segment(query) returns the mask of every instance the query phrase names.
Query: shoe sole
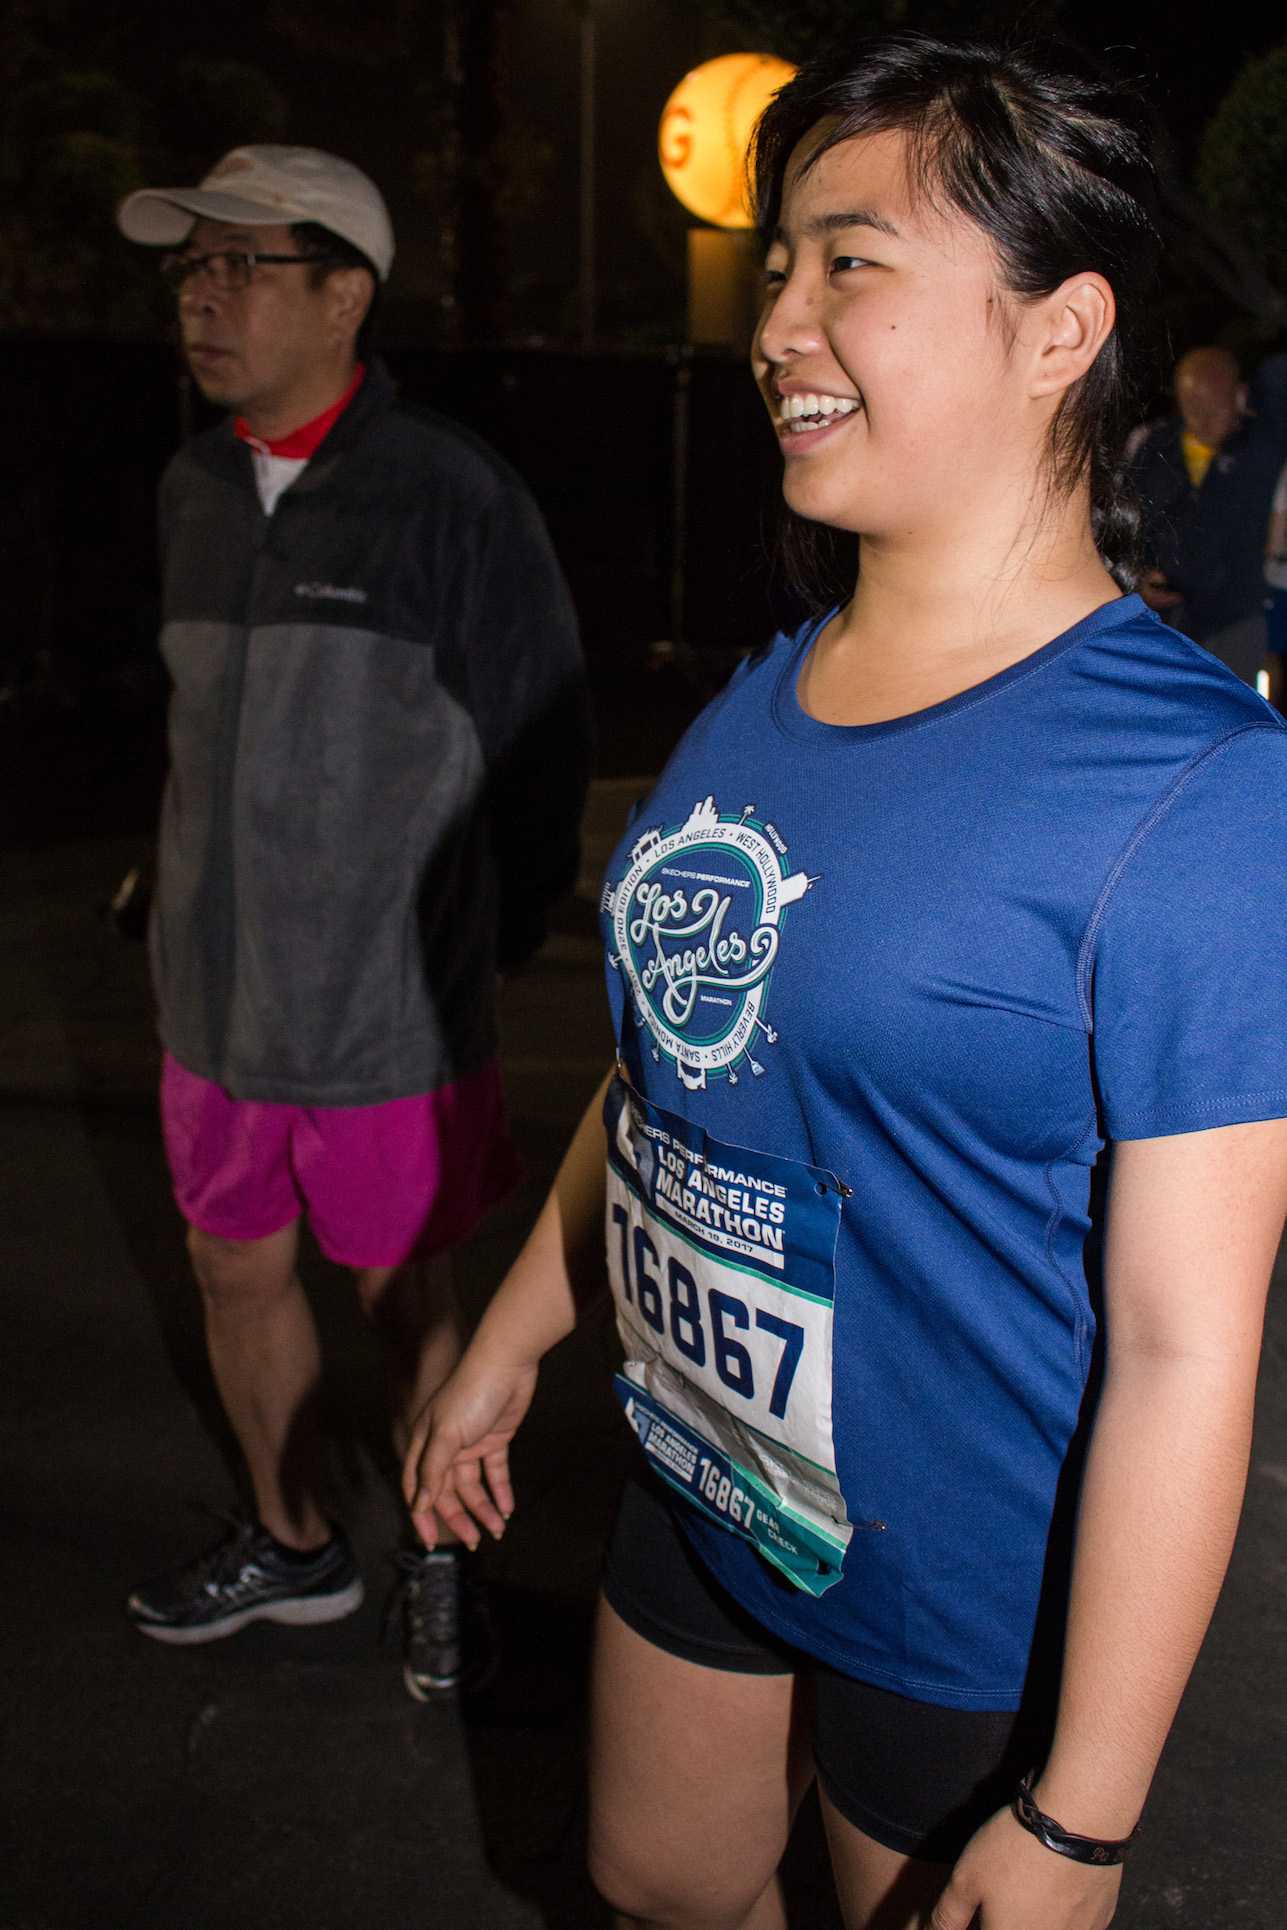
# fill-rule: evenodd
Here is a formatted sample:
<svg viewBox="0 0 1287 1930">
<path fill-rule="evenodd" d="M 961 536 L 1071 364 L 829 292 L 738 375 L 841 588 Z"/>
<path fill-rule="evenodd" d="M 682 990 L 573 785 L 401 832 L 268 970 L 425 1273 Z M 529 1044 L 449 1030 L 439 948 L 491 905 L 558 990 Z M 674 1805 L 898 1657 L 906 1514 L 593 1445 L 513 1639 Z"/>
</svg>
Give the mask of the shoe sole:
<svg viewBox="0 0 1287 1930">
<path fill-rule="evenodd" d="M 439 1696 L 450 1694 L 459 1688 L 462 1678 L 460 1674 L 441 1678 L 427 1678 L 414 1676 L 409 1667 L 403 1666 L 403 1681 L 409 1696 L 419 1703 L 424 1704 Z"/>
<path fill-rule="evenodd" d="M 425 1703 L 437 1696 L 459 1691 L 468 1697 L 483 1695 L 491 1686 L 499 1675 L 500 1659 L 497 1655 L 484 1669 L 471 1671 L 465 1668 L 451 1678 L 417 1678 L 406 1664 L 403 1669 L 403 1680 L 408 1693 L 416 1702 Z"/>
<path fill-rule="evenodd" d="M 342 1590 L 330 1595 L 281 1601 L 248 1608 L 213 1623 L 183 1627 L 134 1618 L 134 1625 L 140 1633 L 164 1643 L 183 1646 L 203 1644 L 229 1637 L 257 1619 L 293 1626 L 319 1625 L 342 1619 L 356 1611 L 364 1601 L 365 1589 L 359 1578 Z"/>
</svg>

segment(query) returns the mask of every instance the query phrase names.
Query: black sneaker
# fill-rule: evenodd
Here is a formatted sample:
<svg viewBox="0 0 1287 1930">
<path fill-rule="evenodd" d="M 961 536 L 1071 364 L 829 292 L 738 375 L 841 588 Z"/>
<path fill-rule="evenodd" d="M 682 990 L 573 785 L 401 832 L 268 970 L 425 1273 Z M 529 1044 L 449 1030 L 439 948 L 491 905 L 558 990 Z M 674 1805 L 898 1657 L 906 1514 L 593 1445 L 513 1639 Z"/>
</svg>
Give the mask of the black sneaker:
<svg viewBox="0 0 1287 1930">
<path fill-rule="evenodd" d="M 147 1584 L 130 1596 L 126 1609 L 137 1628 L 151 1638 L 177 1645 L 199 1644 L 229 1636 L 256 1618 L 296 1625 L 324 1623 L 347 1616 L 360 1606 L 365 1591 L 348 1540 L 340 1528 L 310 1560 L 285 1560 L 271 1536 L 254 1521 L 236 1522 L 230 1534 L 185 1566 Z"/>
<path fill-rule="evenodd" d="M 467 1558 L 452 1550 L 402 1550 L 394 1557 L 400 1573 L 393 1604 L 400 1610 L 405 1684 L 409 1694 L 420 1703 L 459 1688 L 478 1693 L 494 1676 L 498 1656 L 485 1590 Z"/>
</svg>

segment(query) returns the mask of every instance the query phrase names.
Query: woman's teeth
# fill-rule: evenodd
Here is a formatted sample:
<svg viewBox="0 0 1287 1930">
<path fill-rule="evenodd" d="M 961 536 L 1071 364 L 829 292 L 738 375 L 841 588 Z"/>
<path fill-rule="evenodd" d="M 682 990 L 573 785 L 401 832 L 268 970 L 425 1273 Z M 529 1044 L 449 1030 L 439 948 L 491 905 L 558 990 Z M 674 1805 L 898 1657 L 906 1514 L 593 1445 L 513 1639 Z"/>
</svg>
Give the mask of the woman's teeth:
<svg viewBox="0 0 1287 1930">
<path fill-rule="evenodd" d="M 788 428 L 795 434 L 807 433 L 827 426 L 833 419 L 846 417 L 860 409 L 862 405 L 857 399 L 814 392 L 783 396 L 779 407 L 778 418 L 780 426 Z"/>
</svg>

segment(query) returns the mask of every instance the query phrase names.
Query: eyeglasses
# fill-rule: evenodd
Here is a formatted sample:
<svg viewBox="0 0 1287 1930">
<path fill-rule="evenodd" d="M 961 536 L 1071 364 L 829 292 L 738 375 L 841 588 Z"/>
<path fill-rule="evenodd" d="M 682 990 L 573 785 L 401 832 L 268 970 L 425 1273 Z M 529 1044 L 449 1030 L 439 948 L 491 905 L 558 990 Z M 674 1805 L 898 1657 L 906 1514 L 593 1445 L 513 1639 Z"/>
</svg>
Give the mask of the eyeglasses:
<svg viewBox="0 0 1287 1930">
<path fill-rule="evenodd" d="M 221 250 L 204 254 L 172 253 L 162 256 L 160 274 L 173 292 L 178 293 L 193 276 L 204 272 L 215 291 L 222 293 L 242 291 L 250 284 L 259 266 L 330 262 L 336 258 L 319 253 L 300 254 L 262 253 L 239 250 Z"/>
</svg>

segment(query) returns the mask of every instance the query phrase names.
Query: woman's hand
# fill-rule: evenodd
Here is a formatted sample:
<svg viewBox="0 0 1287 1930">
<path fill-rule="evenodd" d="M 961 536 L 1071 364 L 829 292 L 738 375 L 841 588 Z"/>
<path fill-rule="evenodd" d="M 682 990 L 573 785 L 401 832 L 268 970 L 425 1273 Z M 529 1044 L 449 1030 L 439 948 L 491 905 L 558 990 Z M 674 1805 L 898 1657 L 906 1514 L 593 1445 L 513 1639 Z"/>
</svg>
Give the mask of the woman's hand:
<svg viewBox="0 0 1287 1930">
<path fill-rule="evenodd" d="M 1101 1868 L 1073 1861 L 1048 1849 L 1018 1823 L 1008 1809 L 996 1813 L 970 1840 L 953 1870 L 952 1877 L 929 1921 L 929 1930 L 1075 1930 L 1106 1930 L 1115 1914 L 1122 1873 L 1121 1865 Z"/>
<path fill-rule="evenodd" d="M 471 1549 L 478 1547 L 481 1527 L 499 1540 L 514 1506 L 508 1459 L 508 1447 L 531 1402 L 538 1371 L 536 1363 L 497 1361 L 471 1346 L 451 1376 L 426 1405 L 414 1425 L 403 1471 L 403 1491 L 416 1529 L 427 1548 L 434 1548 L 444 1528 Z"/>
</svg>

